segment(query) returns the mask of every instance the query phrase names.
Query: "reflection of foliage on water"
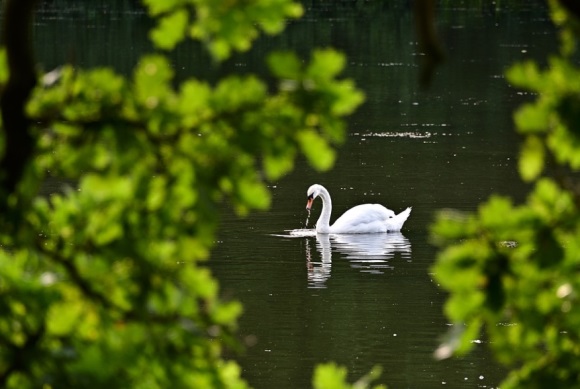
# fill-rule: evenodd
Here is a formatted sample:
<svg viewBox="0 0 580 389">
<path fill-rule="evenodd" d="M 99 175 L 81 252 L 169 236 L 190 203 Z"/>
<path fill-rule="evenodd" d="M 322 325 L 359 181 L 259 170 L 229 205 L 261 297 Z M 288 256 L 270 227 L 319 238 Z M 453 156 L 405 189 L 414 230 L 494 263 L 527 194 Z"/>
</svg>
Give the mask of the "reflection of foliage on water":
<svg viewBox="0 0 580 389">
<path fill-rule="evenodd" d="M 434 238 L 443 248 L 434 267 L 435 276 L 442 286 L 452 293 L 444 310 L 455 326 L 436 353 L 439 358 L 465 353 L 474 347 L 473 339 L 478 339 L 482 330 L 489 336 L 489 344 L 498 359 L 513 368 L 501 388 L 577 387 L 580 373 L 580 307 L 578 303 L 580 256 L 580 185 L 577 174 L 580 169 L 580 139 L 577 128 L 580 123 L 580 70 L 575 64 L 578 21 L 566 13 L 556 2 L 552 1 L 552 17 L 561 30 L 560 54 L 551 58 L 546 69 L 531 61 L 515 65 L 506 74 L 513 85 L 533 92 L 537 99 L 523 105 L 514 115 L 517 130 L 524 138 L 519 160 L 520 176 L 533 185 L 527 201 L 519 206 L 506 197 L 494 196 L 480 207 L 477 214 L 464 214 L 453 211 L 441 212 L 433 228 Z"/>
</svg>

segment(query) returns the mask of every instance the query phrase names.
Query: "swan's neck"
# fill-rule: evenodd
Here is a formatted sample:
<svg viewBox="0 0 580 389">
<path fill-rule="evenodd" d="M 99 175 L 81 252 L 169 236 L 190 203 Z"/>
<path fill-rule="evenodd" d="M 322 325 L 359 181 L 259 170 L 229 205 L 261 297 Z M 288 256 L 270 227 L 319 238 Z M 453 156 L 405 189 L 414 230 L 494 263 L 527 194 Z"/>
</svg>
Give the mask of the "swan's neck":
<svg viewBox="0 0 580 389">
<path fill-rule="evenodd" d="M 322 211 L 316 225 L 316 231 L 320 233 L 330 233 L 330 219 L 332 208 L 332 202 L 329 194 L 327 190 L 323 188 L 320 193 L 319 197 L 321 198 L 322 202 Z"/>
</svg>

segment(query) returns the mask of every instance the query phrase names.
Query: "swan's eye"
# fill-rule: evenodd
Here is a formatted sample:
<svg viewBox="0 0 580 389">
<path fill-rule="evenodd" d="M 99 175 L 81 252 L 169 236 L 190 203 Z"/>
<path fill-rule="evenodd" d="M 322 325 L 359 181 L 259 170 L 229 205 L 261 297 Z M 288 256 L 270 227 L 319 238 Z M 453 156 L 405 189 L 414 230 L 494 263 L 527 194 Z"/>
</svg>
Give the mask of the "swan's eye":
<svg viewBox="0 0 580 389">
<path fill-rule="evenodd" d="M 314 199 L 313 198 L 313 194 L 309 194 L 311 195 L 308 195 L 307 199 L 310 200 Z"/>
</svg>

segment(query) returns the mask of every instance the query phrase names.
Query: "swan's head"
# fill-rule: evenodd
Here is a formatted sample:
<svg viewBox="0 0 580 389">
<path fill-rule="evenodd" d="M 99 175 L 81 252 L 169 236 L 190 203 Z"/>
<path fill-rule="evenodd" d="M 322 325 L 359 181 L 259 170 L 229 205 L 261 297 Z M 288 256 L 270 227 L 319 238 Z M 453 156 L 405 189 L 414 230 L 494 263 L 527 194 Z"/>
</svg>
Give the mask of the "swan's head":
<svg viewBox="0 0 580 389">
<path fill-rule="evenodd" d="M 322 186 L 317 184 L 313 184 L 315 185 L 310 186 L 308 190 L 307 191 L 307 204 L 306 209 L 309 210 L 311 209 L 314 199 L 319 196 L 322 190 Z"/>
</svg>

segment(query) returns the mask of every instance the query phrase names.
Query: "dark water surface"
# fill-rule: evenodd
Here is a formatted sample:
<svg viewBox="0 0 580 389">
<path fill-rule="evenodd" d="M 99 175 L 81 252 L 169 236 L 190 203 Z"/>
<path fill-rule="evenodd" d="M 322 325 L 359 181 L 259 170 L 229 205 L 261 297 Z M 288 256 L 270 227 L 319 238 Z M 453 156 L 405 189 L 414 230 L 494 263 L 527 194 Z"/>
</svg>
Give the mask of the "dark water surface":
<svg viewBox="0 0 580 389">
<path fill-rule="evenodd" d="M 234 357 L 241 364 L 244 376 L 254 388 L 309 388 L 314 364 L 331 360 L 347 366 L 353 381 L 378 364 L 384 368 L 382 379 L 391 388 L 495 388 L 505 373 L 485 351 L 486 338 L 475 339 L 475 351 L 463 358 L 439 362 L 432 359 L 433 352 L 449 325 L 442 312 L 446 294 L 438 289 L 430 272 L 437 250 L 429 244 L 428 229 L 438 208 L 476 210 L 479 203 L 495 192 L 522 199 L 526 189 L 516 174 L 518 139 L 512 128 L 512 109 L 530 97 L 508 86 L 502 74 L 511 63 L 527 58 L 543 59 L 547 53 L 556 51 L 555 35 L 542 4 L 496 12 L 478 8 L 441 8 L 437 19 L 448 56 L 427 92 L 418 88 L 418 50 L 409 6 L 371 3 L 358 7 L 323 2 L 317 9 L 308 8 L 304 19 L 291 23 L 283 36 L 259 40 L 256 50 L 215 67 L 196 45 L 186 45 L 173 55 L 178 76 L 196 75 L 211 78 L 234 71 L 261 72 L 267 51 L 289 47 L 306 54 L 312 46 L 335 46 L 348 54 L 348 74 L 367 95 L 366 103 L 349 121 L 349 135 L 332 172 L 320 174 L 299 160 L 294 173 L 271 185 L 273 201 L 271 210 L 240 220 L 225 209 L 220 234 L 210 263 L 226 298 L 238 299 L 245 305 L 239 333 L 247 347 L 244 354 Z M 39 59 L 46 69 L 71 58 L 81 66 L 110 65 L 129 73 L 138 55 L 151 48 L 145 37 L 149 23 L 142 13 L 129 10 L 59 13 L 49 7 L 40 14 L 36 25 Z M 401 234 L 369 236 L 319 236 L 309 233 L 291 235 L 289 231 L 314 226 L 322 205 L 318 200 L 306 227 L 306 189 L 315 182 L 327 186 L 333 200 L 333 220 L 350 207 L 363 202 L 380 202 L 398 213 L 410 205 L 414 209 Z"/>
</svg>

